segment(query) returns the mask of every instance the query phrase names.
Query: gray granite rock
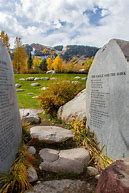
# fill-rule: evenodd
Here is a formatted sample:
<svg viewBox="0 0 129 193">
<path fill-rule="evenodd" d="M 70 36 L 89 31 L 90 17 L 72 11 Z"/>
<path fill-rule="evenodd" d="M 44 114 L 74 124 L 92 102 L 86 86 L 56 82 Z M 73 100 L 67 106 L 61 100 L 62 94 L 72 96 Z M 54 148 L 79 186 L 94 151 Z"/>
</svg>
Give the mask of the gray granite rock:
<svg viewBox="0 0 129 193">
<path fill-rule="evenodd" d="M 22 89 L 16 89 L 16 92 L 24 92 L 26 90 Z"/>
<path fill-rule="evenodd" d="M 27 79 L 23 78 L 18 79 L 21 81 L 25 81 Z"/>
<path fill-rule="evenodd" d="M 83 172 L 85 167 L 87 166 L 90 159 L 90 157 L 89 153 L 86 149 L 82 148 L 77 148 L 65 150 L 56 151 L 52 152 L 54 151 L 51 149 L 45 149 L 47 148 L 40 150 L 40 155 L 43 160 L 43 161 L 40 165 L 40 169 L 42 170 L 49 171 L 57 173 L 70 173 L 79 174 Z"/>
<path fill-rule="evenodd" d="M 51 78 L 47 77 L 41 77 L 41 80 L 49 80 Z"/>
<path fill-rule="evenodd" d="M 46 143 L 60 143 L 66 141 L 68 139 L 73 138 L 74 135 L 73 135 L 71 130 L 65 129 L 61 127 L 51 126 L 37 126 L 30 128 L 30 133 L 32 138 L 36 138 L 40 140 L 45 142 Z"/>
<path fill-rule="evenodd" d="M 40 83 L 36 82 L 34 83 L 32 83 L 31 86 L 35 87 L 40 86 Z"/>
<path fill-rule="evenodd" d="M 36 172 L 35 168 L 31 166 L 32 167 L 29 167 L 27 171 L 29 180 L 29 182 L 34 182 L 38 180 L 37 172 Z"/>
<path fill-rule="evenodd" d="M 43 112 L 43 110 L 37 109 L 38 110 L 34 109 L 20 109 L 20 113 L 22 122 L 26 123 L 24 122 L 31 124 L 38 124 L 42 121 L 41 120 L 38 114 Z"/>
<path fill-rule="evenodd" d="M 32 190 L 29 191 L 29 190 L 24 193 L 93 193 L 94 191 L 94 187 L 90 186 L 90 184 L 85 181 L 77 180 L 72 180 L 67 179 L 63 180 L 60 180 L 46 181 L 38 184 L 34 186 Z"/>
<path fill-rule="evenodd" d="M 15 83 L 15 88 L 19 88 L 23 85 L 17 83 L 16 85 Z"/>
<path fill-rule="evenodd" d="M 86 86 L 87 90 L 86 95 L 86 106 L 87 126 L 89 126 L 90 130 L 95 133 L 98 142 L 100 146 L 100 148 L 104 147 L 104 151 L 107 155 L 113 159 L 120 159 L 129 155 L 129 95 L 129 42 L 121 40 L 114 40 L 109 41 L 109 43 L 99 50 L 96 55 L 92 65 L 89 72 Z"/>
<path fill-rule="evenodd" d="M 75 78 L 74 76 L 74 79 L 79 80 L 82 78 L 80 76 L 76 76 Z"/>
<path fill-rule="evenodd" d="M 34 81 L 41 80 L 41 77 L 36 77 L 35 76 Z"/>
<path fill-rule="evenodd" d="M 94 167 L 90 166 L 87 167 L 87 172 L 89 176 L 97 176 L 99 173 L 98 169 Z"/>
<path fill-rule="evenodd" d="M 48 87 L 42 87 L 41 90 L 44 91 L 48 89 Z"/>
<path fill-rule="evenodd" d="M 11 62 L 10 56 L 7 49 L 0 38 L 0 173 L 3 172 L 7 173 L 8 172 L 16 157 L 21 141 L 22 130 L 21 125 L 18 107 L 17 99 L 16 94 L 14 77 L 13 70 L 13 66 Z"/>
<path fill-rule="evenodd" d="M 36 150 L 34 146 L 29 146 L 28 148 L 28 152 L 33 155 L 37 154 L 36 153 Z"/>
<path fill-rule="evenodd" d="M 86 89 L 85 89 L 79 93 L 76 97 L 64 105 L 60 107 L 57 114 L 58 118 L 59 119 L 60 119 L 66 122 L 70 121 L 74 118 L 76 117 L 77 118 L 81 120 L 87 119 L 86 118 Z"/>
<path fill-rule="evenodd" d="M 38 96 L 33 96 L 32 99 L 38 99 L 40 97 Z"/>
<path fill-rule="evenodd" d="M 55 71 L 54 70 L 50 70 L 45 73 L 47 74 L 55 74 Z"/>
<path fill-rule="evenodd" d="M 25 79 L 28 81 L 34 81 L 35 78 L 33 77 L 29 77 Z"/>
<path fill-rule="evenodd" d="M 41 123 L 41 120 L 39 116 L 37 115 L 39 114 L 28 114 L 22 117 L 22 122 L 25 123 L 29 123 L 30 125 L 37 124 Z"/>
</svg>

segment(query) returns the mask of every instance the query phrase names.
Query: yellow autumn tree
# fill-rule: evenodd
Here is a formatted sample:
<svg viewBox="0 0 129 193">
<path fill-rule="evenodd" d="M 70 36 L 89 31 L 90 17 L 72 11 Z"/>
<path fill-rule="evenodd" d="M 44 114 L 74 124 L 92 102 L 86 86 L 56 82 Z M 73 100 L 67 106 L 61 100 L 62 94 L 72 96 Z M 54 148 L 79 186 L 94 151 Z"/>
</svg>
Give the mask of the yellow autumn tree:
<svg viewBox="0 0 129 193">
<path fill-rule="evenodd" d="M 52 58 L 48 57 L 46 61 L 47 63 L 47 68 L 48 70 L 52 70 L 53 68 L 53 62 Z"/>
<path fill-rule="evenodd" d="M 33 61 L 33 69 L 35 70 L 39 70 L 39 67 L 42 61 L 42 59 L 40 57 L 36 56 L 34 56 Z"/>
<path fill-rule="evenodd" d="M 63 61 L 62 59 L 59 55 L 54 59 L 53 64 L 53 69 L 58 72 L 61 72 L 62 71 Z"/>
<path fill-rule="evenodd" d="M 86 71 L 90 71 L 89 70 L 93 62 L 93 58 L 94 59 L 92 56 L 91 58 L 87 58 L 86 62 L 85 63 L 84 68 Z"/>
<path fill-rule="evenodd" d="M 0 37 L 7 48 L 9 49 L 10 45 L 9 41 L 9 37 L 8 34 L 3 31 L 0 32 Z"/>
<path fill-rule="evenodd" d="M 27 54 L 25 48 L 22 43 L 21 38 L 17 37 L 16 36 L 15 42 L 15 46 L 13 60 L 14 71 L 18 73 L 22 73 L 26 72 L 27 68 L 27 58 L 28 60 Z"/>
</svg>

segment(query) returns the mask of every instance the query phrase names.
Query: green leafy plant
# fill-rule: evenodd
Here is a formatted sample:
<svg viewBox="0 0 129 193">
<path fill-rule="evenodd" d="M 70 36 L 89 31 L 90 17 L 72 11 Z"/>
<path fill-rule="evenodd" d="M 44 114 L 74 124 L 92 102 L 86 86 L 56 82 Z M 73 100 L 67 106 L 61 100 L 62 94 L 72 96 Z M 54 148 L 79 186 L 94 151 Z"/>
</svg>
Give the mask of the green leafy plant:
<svg viewBox="0 0 129 193">
<path fill-rule="evenodd" d="M 51 115 L 52 117 L 56 116 L 57 111 L 59 108 L 61 106 L 72 99 L 77 93 L 83 89 L 83 86 L 79 83 L 75 83 L 62 81 L 58 81 L 50 85 L 49 88 L 40 95 L 39 98 L 41 105 L 46 113 Z"/>
<path fill-rule="evenodd" d="M 92 132 L 91 132 L 89 128 L 86 128 L 86 120 L 82 120 L 82 121 L 78 119 L 74 118 L 70 123 L 70 127 L 72 130 L 75 136 L 75 139 L 78 145 L 82 145 L 85 146 L 86 149 L 88 149 L 91 155 L 92 159 L 97 166 L 100 170 L 105 168 L 111 164 L 112 162 L 112 160 L 104 154 L 103 153 L 103 149 L 100 150 L 99 145 L 97 141 L 94 133 Z"/>
</svg>

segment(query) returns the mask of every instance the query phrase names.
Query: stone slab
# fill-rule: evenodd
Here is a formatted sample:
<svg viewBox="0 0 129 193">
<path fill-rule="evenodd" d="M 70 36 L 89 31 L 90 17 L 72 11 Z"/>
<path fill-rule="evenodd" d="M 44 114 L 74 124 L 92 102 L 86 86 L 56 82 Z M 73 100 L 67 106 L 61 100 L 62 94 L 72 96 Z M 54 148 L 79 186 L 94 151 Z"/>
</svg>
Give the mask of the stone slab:
<svg viewBox="0 0 129 193">
<path fill-rule="evenodd" d="M 95 57 L 94 61 L 90 69 L 88 76 L 86 87 L 87 91 L 86 92 L 86 107 L 87 125 L 95 134 L 99 143 L 101 148 L 104 147 L 104 151 L 107 155 L 113 159 L 118 159 L 129 156 L 129 65 L 128 60 L 129 46 L 129 42 L 120 40 L 112 40 L 102 48 L 99 50 Z"/>
<path fill-rule="evenodd" d="M 20 119 L 17 101 L 16 94 L 12 64 L 7 49 L 0 40 L 0 172 L 5 172 L 9 170 L 13 162 L 18 151 L 19 146 L 21 141 L 21 134 L 22 132 Z"/>
<path fill-rule="evenodd" d="M 74 136 L 71 130 L 65 129 L 61 127 L 53 126 L 36 126 L 31 128 L 30 129 L 30 133 L 32 138 L 36 138 L 46 143 L 58 143 L 66 141 L 66 140 L 74 137 Z"/>
<path fill-rule="evenodd" d="M 65 150 L 61 150 L 59 151 L 45 148 L 40 151 L 40 156 L 43 160 L 43 161 L 40 165 L 40 169 L 43 170 L 58 173 L 66 173 L 66 174 L 70 173 L 79 174 L 83 172 L 85 167 L 87 166 L 90 159 L 90 156 L 88 151 L 84 148 L 76 148 Z"/>
</svg>

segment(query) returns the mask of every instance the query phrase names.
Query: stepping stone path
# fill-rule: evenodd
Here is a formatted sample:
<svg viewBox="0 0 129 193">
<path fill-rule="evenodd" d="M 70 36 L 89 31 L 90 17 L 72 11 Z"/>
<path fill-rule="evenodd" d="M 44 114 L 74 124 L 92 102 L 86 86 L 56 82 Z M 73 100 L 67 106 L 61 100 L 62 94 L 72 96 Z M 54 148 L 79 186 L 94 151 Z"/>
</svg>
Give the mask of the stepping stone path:
<svg viewBox="0 0 129 193">
<path fill-rule="evenodd" d="M 89 183 L 84 182 L 86 181 L 77 180 L 73 180 L 66 179 L 62 180 L 59 180 L 47 181 L 40 183 L 36 185 L 35 185 L 33 189 L 29 191 L 24 192 L 26 193 L 89 193 L 93 192 L 89 185 Z"/>
<path fill-rule="evenodd" d="M 36 87 L 36 86 L 40 86 L 40 83 L 32 83 L 31 86 Z"/>
<path fill-rule="evenodd" d="M 39 140 L 49 144 L 56 143 L 60 143 L 66 141 L 66 140 L 74 137 L 74 135 L 73 135 L 71 130 L 65 129 L 61 127 L 53 126 L 35 126 L 30 129 L 30 133 L 32 138 L 37 138 Z"/>
<path fill-rule="evenodd" d="M 40 157 L 44 160 L 43 161 L 40 165 L 40 169 L 43 170 L 58 173 L 70 173 L 79 174 L 83 172 L 85 167 L 87 166 L 90 160 L 90 156 L 88 151 L 84 148 L 77 148 L 65 150 L 60 150 L 60 151 L 45 148 L 41 150 L 40 149 L 39 155 L 40 153 Z"/>
</svg>

